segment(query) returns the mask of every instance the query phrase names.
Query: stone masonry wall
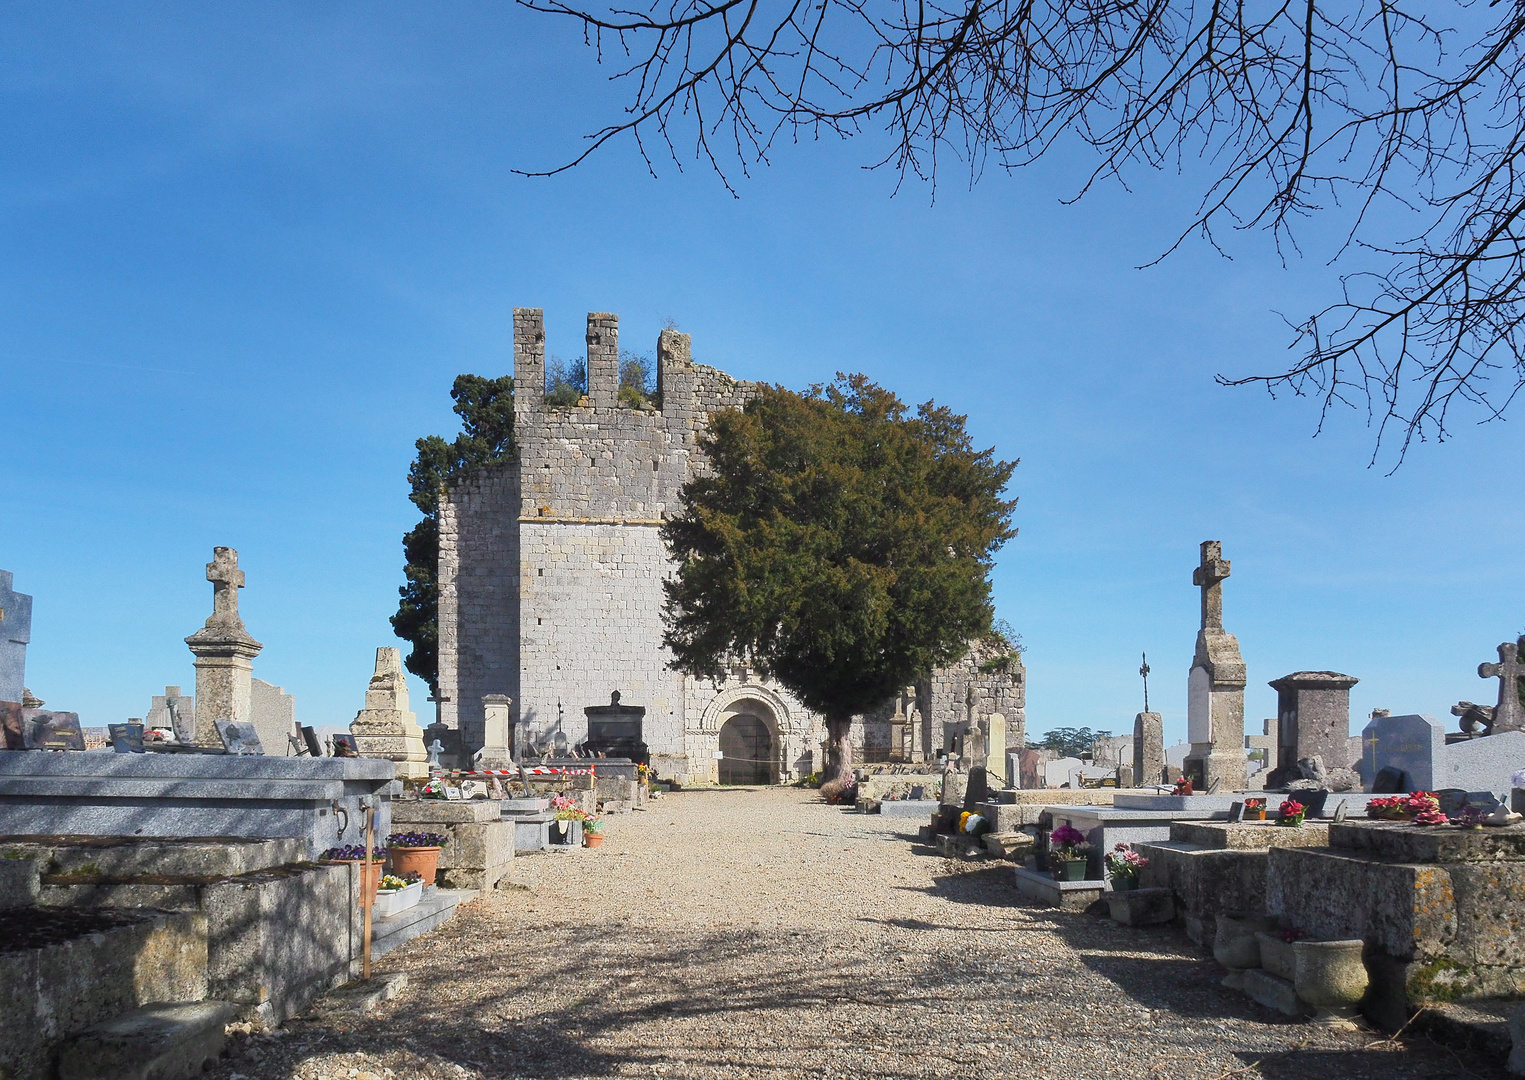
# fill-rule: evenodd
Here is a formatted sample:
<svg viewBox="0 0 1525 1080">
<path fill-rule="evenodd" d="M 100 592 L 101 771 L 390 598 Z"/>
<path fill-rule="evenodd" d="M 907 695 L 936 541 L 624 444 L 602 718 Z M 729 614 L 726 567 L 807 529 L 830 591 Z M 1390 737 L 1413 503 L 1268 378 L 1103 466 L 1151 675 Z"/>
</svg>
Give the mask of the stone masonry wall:
<svg viewBox="0 0 1525 1080">
<path fill-rule="evenodd" d="M 945 724 L 956 724 L 962 730 L 968 719 L 968 703 L 972 691 L 974 717 L 977 721 L 999 711 L 1006 719 L 1006 747 L 1011 750 L 1020 749 L 1025 743 L 1025 670 L 1019 654 L 1014 656 L 1006 670 L 981 671 L 979 666 L 1005 651 L 984 642 L 974 642 L 964 658 L 954 664 L 935 670 L 931 678 L 918 685 L 918 703 L 922 716 L 930 719 L 929 747 L 944 746 Z"/>
<path fill-rule="evenodd" d="M 479 469 L 449 491 L 440 508 L 440 534 L 438 644 L 440 704 L 440 720 L 449 727 L 460 729 L 469 747 L 480 747 L 483 727 L 482 696 L 505 693 L 517 701 L 519 694 L 519 528 L 516 514 L 520 503 L 518 468 L 511 462 Z"/>
</svg>

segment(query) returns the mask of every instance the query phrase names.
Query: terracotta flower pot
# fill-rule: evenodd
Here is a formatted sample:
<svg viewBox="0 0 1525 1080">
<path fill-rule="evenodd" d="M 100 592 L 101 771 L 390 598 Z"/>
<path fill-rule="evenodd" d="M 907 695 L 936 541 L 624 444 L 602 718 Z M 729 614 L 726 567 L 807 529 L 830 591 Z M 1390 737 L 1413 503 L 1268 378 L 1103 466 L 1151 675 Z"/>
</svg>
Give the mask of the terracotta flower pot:
<svg viewBox="0 0 1525 1080">
<path fill-rule="evenodd" d="M 584 832 L 584 843 L 586 847 L 593 848 L 599 847 L 605 839 L 601 833 L 590 833 Z"/>
<path fill-rule="evenodd" d="M 368 889 L 370 902 L 374 904 L 383 869 L 383 863 L 380 859 L 366 863 L 359 859 L 347 860 L 323 860 L 328 863 L 350 865 L 355 867 L 360 876 L 360 884 L 362 889 Z"/>
<path fill-rule="evenodd" d="M 419 873 L 424 885 L 434 885 L 437 867 L 442 847 L 431 847 L 409 848 L 392 846 L 387 850 L 391 858 L 394 874 L 404 877 L 410 873 Z"/>
</svg>

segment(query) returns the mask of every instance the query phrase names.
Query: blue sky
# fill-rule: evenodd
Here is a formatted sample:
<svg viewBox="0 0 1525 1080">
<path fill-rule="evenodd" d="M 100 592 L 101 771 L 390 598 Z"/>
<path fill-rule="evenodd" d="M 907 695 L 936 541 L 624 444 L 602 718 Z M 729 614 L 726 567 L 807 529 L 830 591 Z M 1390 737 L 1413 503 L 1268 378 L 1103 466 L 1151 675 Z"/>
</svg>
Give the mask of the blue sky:
<svg viewBox="0 0 1525 1080">
<path fill-rule="evenodd" d="M 1513 464 L 1522 453 L 1519 423 L 1457 424 L 1453 442 L 1419 447 L 1394 477 L 1367 466 L 1373 440 L 1361 414 L 1341 412 L 1316 440 L 1314 404 L 1215 386 L 1212 376 L 1273 370 L 1287 360 L 1285 323 L 1330 298 L 1335 276 L 1318 255 L 1327 222 L 1309 229 L 1310 257 L 1282 263 L 1261 236 L 1234 237 L 1227 260 L 1196 241 L 1145 271 L 1192 210 L 1192 177 L 1142 175 L 1065 207 L 1089 160 L 1075 149 L 1013 177 L 991 173 L 971 189 L 953 166 L 936 191 L 859 167 L 876 156 L 874 140 L 785 145 L 732 196 L 705 167 L 661 162 L 655 179 L 627 143 L 556 179 L 524 179 L 511 171 L 557 163 L 621 105 L 571 28 L 508 5 L 13 4 L 0 11 L 0 447 L 0 563 L 36 601 L 27 680 L 38 695 L 96 725 L 142 715 L 153 692 L 195 680 L 183 640 L 211 610 L 203 568 L 215 543 L 238 547 L 248 580 L 241 602 L 250 631 L 266 645 L 254 672 L 294 693 L 303 723 L 344 724 L 359 710 L 375 647 L 390 644 L 403 534 L 414 518 L 404 480 L 415 437 L 454 430 L 448 388 L 457 372 L 508 373 L 514 305 L 545 308 L 551 352 L 577 355 L 587 310 L 619 312 L 624 346 L 649 350 L 666 317 L 692 335 L 695 357 L 739 376 L 797 387 L 859 369 L 913 402 L 932 397 L 967 414 L 976 439 L 1015 459 L 1020 536 L 1003 551 L 994 580 L 998 607 L 1027 643 L 1030 732 L 1068 724 L 1127 731 L 1139 706 L 1138 653 L 1150 653 L 1152 698 L 1171 740 L 1184 736 L 1185 685 L 1197 623 L 1196 544 L 1218 538 L 1233 566 L 1224 612 L 1249 664 L 1248 727 L 1275 710 L 1267 681 L 1297 669 L 1331 668 L 1359 676 L 1352 709 L 1444 712 L 1456 699 L 1495 700 L 1474 667 L 1525 625 Z"/>
</svg>

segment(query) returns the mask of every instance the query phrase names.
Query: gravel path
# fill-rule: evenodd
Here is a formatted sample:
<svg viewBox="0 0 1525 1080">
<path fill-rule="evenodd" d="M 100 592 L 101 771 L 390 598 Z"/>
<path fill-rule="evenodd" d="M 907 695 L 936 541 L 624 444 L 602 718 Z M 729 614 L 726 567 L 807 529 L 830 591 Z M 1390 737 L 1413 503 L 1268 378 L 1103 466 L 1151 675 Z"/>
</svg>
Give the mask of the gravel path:
<svg viewBox="0 0 1525 1080">
<path fill-rule="evenodd" d="M 247 1039 L 214 1074 L 220 1080 L 642 1077 L 668 1079 L 722 1077 L 1068 1078 L 1073 1077 L 1272 1078 L 1292 1080 L 1496 1076 L 1490 1069 L 1420 1038 L 1401 1044 L 1291 1023 L 1218 986 L 1222 971 L 1174 930 L 1124 928 L 1095 917 L 1018 906 L 1007 868 L 962 871 L 896 832 L 916 823 L 855 814 L 820 804 L 813 793 L 788 788 L 682 792 L 651 803 L 649 811 L 610 819 L 602 849 L 519 859 L 515 877 L 525 886 L 468 904 L 452 922 L 381 960 L 378 971 L 408 971 L 410 988 L 367 1018 L 294 1020 L 283 1033 Z"/>
</svg>

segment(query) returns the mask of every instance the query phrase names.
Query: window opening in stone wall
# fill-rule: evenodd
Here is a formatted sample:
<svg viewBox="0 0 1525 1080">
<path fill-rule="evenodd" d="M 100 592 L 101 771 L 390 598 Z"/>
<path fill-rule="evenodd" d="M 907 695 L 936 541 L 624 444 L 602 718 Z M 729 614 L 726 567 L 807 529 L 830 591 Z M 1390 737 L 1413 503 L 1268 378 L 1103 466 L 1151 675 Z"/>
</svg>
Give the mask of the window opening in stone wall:
<svg viewBox="0 0 1525 1080">
<path fill-rule="evenodd" d="M 568 407 L 578 405 L 587 392 L 587 375 L 585 358 L 580 356 L 570 360 L 552 355 L 547 357 L 545 373 L 544 404 L 550 407 Z"/>
<path fill-rule="evenodd" d="M 539 568 L 537 571 L 537 576 L 543 577 L 543 568 Z"/>
<path fill-rule="evenodd" d="M 619 367 L 620 383 L 618 395 L 619 404 L 633 408 L 660 408 L 660 397 L 656 389 L 655 364 L 649 354 L 640 354 L 627 350 L 621 350 Z"/>
</svg>

